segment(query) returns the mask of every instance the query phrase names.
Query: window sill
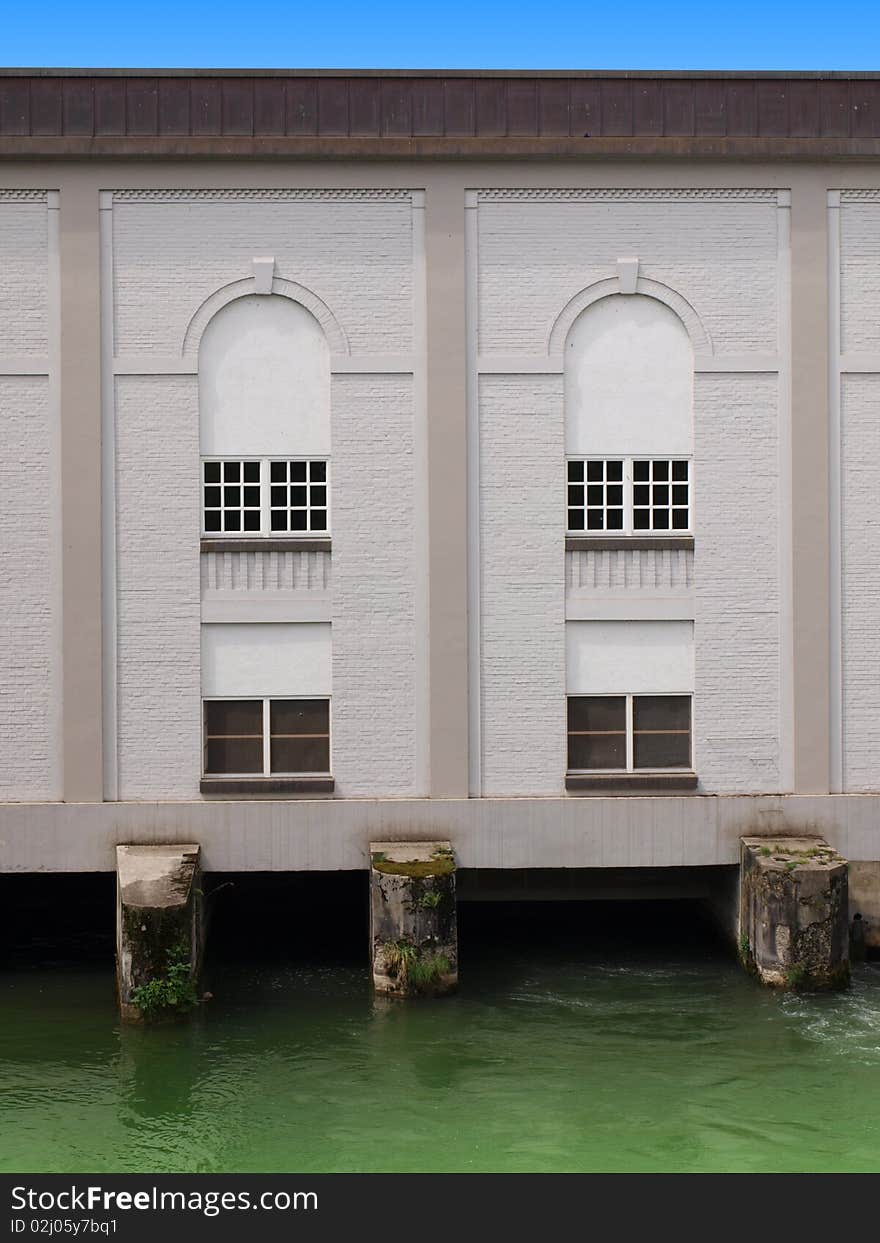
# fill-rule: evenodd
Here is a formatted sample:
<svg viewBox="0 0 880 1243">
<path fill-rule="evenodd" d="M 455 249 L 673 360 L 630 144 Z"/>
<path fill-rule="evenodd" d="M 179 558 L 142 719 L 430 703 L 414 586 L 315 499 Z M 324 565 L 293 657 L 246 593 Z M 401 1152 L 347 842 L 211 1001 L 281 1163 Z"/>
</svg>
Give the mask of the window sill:
<svg viewBox="0 0 880 1243">
<path fill-rule="evenodd" d="M 246 778 L 224 777 L 205 777 L 200 780 L 200 793 L 205 794 L 236 795 L 280 795 L 333 794 L 335 784 L 333 776 L 304 776 L 302 777 L 258 777 Z"/>
<path fill-rule="evenodd" d="M 566 773 L 565 790 L 575 793 L 629 793 L 633 792 L 672 793 L 695 790 L 698 784 L 698 774 L 689 770 L 655 772 L 628 772 Z"/>
<path fill-rule="evenodd" d="M 200 551 L 204 553 L 219 552 L 300 552 L 304 551 L 331 552 L 331 538 L 327 536 L 247 537 L 225 537 L 202 536 L 200 542 Z"/>
<path fill-rule="evenodd" d="M 606 551 L 629 550 L 635 551 L 652 550 L 693 550 L 695 545 L 694 535 L 612 535 L 602 533 L 595 535 L 565 535 L 565 551 Z"/>
</svg>

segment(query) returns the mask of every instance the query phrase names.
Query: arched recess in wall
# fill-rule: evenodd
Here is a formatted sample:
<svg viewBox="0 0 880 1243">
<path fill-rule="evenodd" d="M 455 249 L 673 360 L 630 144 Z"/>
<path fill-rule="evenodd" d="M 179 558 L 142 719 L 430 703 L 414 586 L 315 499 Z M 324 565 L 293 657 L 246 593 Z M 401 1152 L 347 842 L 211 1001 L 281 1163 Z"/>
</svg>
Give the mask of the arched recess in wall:
<svg viewBox="0 0 880 1243">
<path fill-rule="evenodd" d="M 690 456 L 693 452 L 693 390 L 694 356 L 690 337 L 681 319 L 668 306 L 651 296 L 611 294 L 594 302 L 578 315 L 565 338 L 564 359 L 566 454 L 588 457 L 637 455 Z"/>
<path fill-rule="evenodd" d="M 286 297 L 274 295 L 248 295 L 231 300 L 215 314 L 205 328 L 199 345 L 198 364 L 200 424 L 200 452 L 203 457 L 269 456 L 328 457 L 330 453 L 330 354 L 327 340 L 317 319 L 302 305 Z"/>
</svg>

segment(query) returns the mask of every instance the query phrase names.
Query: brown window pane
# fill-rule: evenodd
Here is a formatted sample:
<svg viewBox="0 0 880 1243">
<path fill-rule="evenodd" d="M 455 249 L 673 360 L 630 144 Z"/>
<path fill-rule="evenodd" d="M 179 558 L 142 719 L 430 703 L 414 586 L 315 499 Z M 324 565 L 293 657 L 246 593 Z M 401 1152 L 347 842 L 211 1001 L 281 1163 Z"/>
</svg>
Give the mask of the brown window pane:
<svg viewBox="0 0 880 1243">
<path fill-rule="evenodd" d="M 270 731 L 273 736 L 279 734 L 329 734 L 329 701 L 325 699 L 313 700 L 272 700 L 270 704 Z"/>
<path fill-rule="evenodd" d="M 624 696 L 570 696 L 568 700 L 568 731 L 584 731 L 588 732 L 607 731 L 625 731 L 626 723 L 626 702 Z"/>
<path fill-rule="evenodd" d="M 570 734 L 568 741 L 568 767 L 570 771 L 585 769 L 623 769 L 626 765 L 626 746 L 625 733 L 613 734 Z"/>
<path fill-rule="evenodd" d="M 311 772 L 328 773 L 330 760 L 329 753 L 329 736 L 314 738 L 271 738 L 271 773 L 302 773 Z"/>
<path fill-rule="evenodd" d="M 571 771 L 585 769 L 621 769 L 626 767 L 626 702 L 623 696 L 573 696 L 568 698 L 568 767 Z"/>
<path fill-rule="evenodd" d="M 634 745 L 633 768 L 660 768 L 691 767 L 691 702 L 689 696 L 653 696 L 649 697 L 635 697 L 633 703 Z"/>
<path fill-rule="evenodd" d="M 690 696 L 681 696 L 635 696 L 633 702 L 633 727 L 636 732 L 647 730 L 677 731 L 681 730 L 690 731 Z"/>
<path fill-rule="evenodd" d="M 207 739 L 205 772 L 209 774 L 221 773 L 226 774 L 263 773 L 263 749 L 262 738 L 212 738 Z"/>
<path fill-rule="evenodd" d="M 262 737 L 262 721 L 263 707 L 261 699 L 251 701 L 205 701 L 205 727 L 207 736 L 250 735 Z"/>
</svg>

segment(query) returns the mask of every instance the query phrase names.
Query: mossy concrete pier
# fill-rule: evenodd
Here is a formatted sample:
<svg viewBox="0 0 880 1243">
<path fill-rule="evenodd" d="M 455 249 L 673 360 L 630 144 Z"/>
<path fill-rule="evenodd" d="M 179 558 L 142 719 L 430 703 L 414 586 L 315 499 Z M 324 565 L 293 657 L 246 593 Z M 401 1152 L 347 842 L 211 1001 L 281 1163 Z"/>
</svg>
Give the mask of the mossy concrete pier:
<svg viewBox="0 0 880 1243">
<path fill-rule="evenodd" d="M 743 837 L 742 842 L 740 885 L 739 949 L 744 965 L 769 986 L 800 989 L 845 987 L 850 978 L 849 949 L 848 873 L 847 862 L 822 837 L 806 836 L 794 838 Z"/>
<path fill-rule="evenodd" d="M 120 1012 L 123 1022 L 137 1023 L 173 1019 L 190 1012 L 197 1004 L 203 945 L 203 931 L 200 847 L 194 844 L 173 845 L 123 845 L 117 847 L 117 986 Z"/>
<path fill-rule="evenodd" d="M 372 974 L 375 992 L 396 996 L 439 995 L 454 991 L 458 980 L 455 869 L 455 856 L 449 841 L 371 843 L 370 893 Z"/>
</svg>

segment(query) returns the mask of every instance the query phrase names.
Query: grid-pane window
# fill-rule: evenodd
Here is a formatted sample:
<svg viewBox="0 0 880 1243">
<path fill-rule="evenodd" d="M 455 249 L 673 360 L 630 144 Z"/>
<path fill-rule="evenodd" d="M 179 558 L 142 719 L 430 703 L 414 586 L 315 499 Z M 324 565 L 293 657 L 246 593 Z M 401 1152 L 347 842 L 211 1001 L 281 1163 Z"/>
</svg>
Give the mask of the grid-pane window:
<svg viewBox="0 0 880 1243">
<path fill-rule="evenodd" d="M 633 531 L 685 531 L 689 529 L 689 464 L 687 460 L 653 459 L 634 459 L 632 465 L 633 514 Z"/>
<path fill-rule="evenodd" d="M 203 500 L 204 528 L 207 533 L 259 533 L 261 529 L 261 464 L 259 460 L 228 460 L 203 462 Z"/>
<path fill-rule="evenodd" d="M 567 490 L 568 528 L 573 531 L 622 531 L 624 527 L 624 473 L 622 460 L 597 460 L 581 461 L 569 460 L 568 465 Z"/>
<path fill-rule="evenodd" d="M 269 705 L 270 717 L 270 772 L 275 773 L 328 773 L 330 765 L 329 715 L 329 700 L 272 700 Z"/>
<path fill-rule="evenodd" d="M 204 700 L 204 771 L 206 775 L 291 775 L 311 773 L 330 774 L 330 699 L 281 699 L 262 698 L 250 700 Z"/>
<path fill-rule="evenodd" d="M 633 768 L 656 768 L 689 767 L 691 762 L 691 702 L 689 696 L 633 696 Z"/>
<path fill-rule="evenodd" d="M 597 769 L 625 769 L 627 765 L 626 718 L 626 696 L 579 696 L 568 698 L 568 770 Z"/>
<path fill-rule="evenodd" d="M 326 532 L 328 528 L 328 490 L 327 461 L 297 459 L 270 462 L 270 528 L 272 533 L 287 532 Z"/>
<path fill-rule="evenodd" d="M 262 773 L 264 768 L 263 723 L 263 700 L 206 701 L 204 707 L 205 749 L 204 770 L 206 774 L 221 774 L 225 773 L 244 774 Z"/>
</svg>

